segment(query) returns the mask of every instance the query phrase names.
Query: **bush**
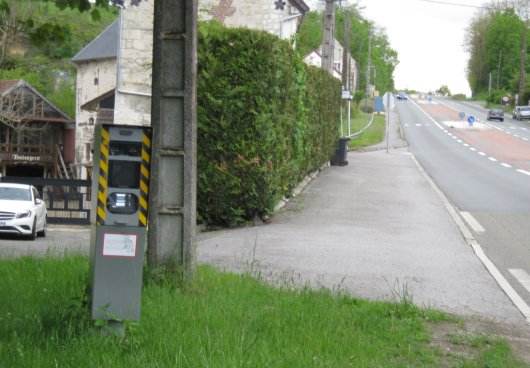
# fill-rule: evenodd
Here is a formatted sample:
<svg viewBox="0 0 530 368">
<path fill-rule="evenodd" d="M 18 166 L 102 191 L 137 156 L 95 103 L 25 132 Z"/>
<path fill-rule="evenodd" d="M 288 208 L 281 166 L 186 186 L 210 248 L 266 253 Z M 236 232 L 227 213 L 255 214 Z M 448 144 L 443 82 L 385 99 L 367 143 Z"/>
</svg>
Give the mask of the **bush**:
<svg viewBox="0 0 530 368">
<path fill-rule="evenodd" d="M 362 112 L 367 113 L 373 113 L 374 111 L 374 101 L 371 99 L 366 98 L 362 100 L 361 100 L 359 104 L 359 107 Z"/>
<path fill-rule="evenodd" d="M 216 22 L 202 23 L 199 28 L 198 79 L 198 196 L 197 203 L 199 220 L 207 224 L 228 225 L 242 223 L 271 212 L 279 199 L 290 192 L 308 170 L 316 168 L 330 158 L 338 131 L 340 95 L 340 83 L 330 76 L 306 67 L 287 42 L 267 33 L 245 29 L 226 28 Z"/>
</svg>

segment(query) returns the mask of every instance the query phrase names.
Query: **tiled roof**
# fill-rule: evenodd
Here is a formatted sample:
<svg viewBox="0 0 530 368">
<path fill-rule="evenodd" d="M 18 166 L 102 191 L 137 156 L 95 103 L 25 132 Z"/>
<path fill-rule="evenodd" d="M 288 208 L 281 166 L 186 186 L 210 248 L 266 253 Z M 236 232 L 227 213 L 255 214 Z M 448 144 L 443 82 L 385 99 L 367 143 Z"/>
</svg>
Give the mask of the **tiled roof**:
<svg viewBox="0 0 530 368">
<path fill-rule="evenodd" d="M 71 59 L 74 62 L 80 62 L 92 60 L 111 58 L 117 58 L 118 51 L 119 37 L 120 20 L 118 19 L 111 23 L 107 28 L 88 44 L 78 53 Z"/>
<path fill-rule="evenodd" d="M 41 100 L 46 108 L 48 115 L 44 116 L 30 116 L 32 115 L 23 116 L 26 120 L 28 119 L 38 121 L 44 121 L 69 123 L 74 121 L 73 120 L 49 101 L 40 93 L 30 85 L 26 81 L 22 79 L 17 80 L 0 80 L 0 96 L 5 96 L 12 93 L 16 93 L 20 88 L 27 89 L 30 93 L 34 94 L 37 98 Z"/>
<path fill-rule="evenodd" d="M 96 120 L 97 124 L 113 124 L 114 122 L 114 110 L 112 109 L 100 109 L 98 112 Z"/>
<path fill-rule="evenodd" d="M 15 86 L 16 86 L 19 81 L 20 80 L 0 80 L 0 95 L 2 95 L 6 92 L 10 90 Z"/>
<path fill-rule="evenodd" d="M 302 0 L 290 0 L 290 1 L 300 12 L 305 13 L 309 12 L 310 9 L 308 5 Z"/>
</svg>

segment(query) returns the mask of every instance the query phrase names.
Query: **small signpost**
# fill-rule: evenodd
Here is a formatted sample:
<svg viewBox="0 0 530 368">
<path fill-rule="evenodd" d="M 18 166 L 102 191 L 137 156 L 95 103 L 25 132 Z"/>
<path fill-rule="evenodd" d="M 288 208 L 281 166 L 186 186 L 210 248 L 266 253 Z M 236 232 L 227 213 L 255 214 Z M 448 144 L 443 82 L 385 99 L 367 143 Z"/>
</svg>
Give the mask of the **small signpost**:
<svg viewBox="0 0 530 368">
<path fill-rule="evenodd" d="M 348 138 L 351 134 L 351 101 L 353 98 L 353 96 L 349 90 L 343 90 L 342 93 L 342 100 L 347 100 L 348 102 L 347 118 L 348 120 Z M 343 132 L 342 117 L 341 118 L 341 136 L 343 136 Z M 341 115 L 342 113 L 342 107 L 341 109 Z"/>
<path fill-rule="evenodd" d="M 470 127 L 473 126 L 474 120 L 475 120 L 473 116 L 470 115 L 467 120 Z"/>
<path fill-rule="evenodd" d="M 386 136 L 387 146 L 387 154 L 389 151 L 389 134 L 390 114 L 390 110 L 394 108 L 395 104 L 394 98 L 391 92 L 386 92 L 383 97 L 383 104 L 385 105 L 387 112 Z"/>
</svg>

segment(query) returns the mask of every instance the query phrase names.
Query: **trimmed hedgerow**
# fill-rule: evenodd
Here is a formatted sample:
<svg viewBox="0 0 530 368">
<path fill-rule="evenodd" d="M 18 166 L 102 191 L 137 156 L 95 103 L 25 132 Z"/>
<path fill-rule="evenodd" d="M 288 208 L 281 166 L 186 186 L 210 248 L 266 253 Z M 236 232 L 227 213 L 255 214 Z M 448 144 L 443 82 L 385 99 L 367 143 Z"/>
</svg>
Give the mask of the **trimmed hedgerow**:
<svg viewBox="0 0 530 368">
<path fill-rule="evenodd" d="M 197 203 L 199 220 L 207 224 L 228 225 L 243 223 L 263 214 L 270 213 L 279 199 L 288 194 L 307 172 L 318 167 L 331 158 L 339 131 L 340 83 L 320 70 L 306 67 L 287 42 L 267 33 L 241 28 L 226 28 L 215 22 L 201 24 L 199 28 L 198 77 L 198 164 Z"/>
</svg>

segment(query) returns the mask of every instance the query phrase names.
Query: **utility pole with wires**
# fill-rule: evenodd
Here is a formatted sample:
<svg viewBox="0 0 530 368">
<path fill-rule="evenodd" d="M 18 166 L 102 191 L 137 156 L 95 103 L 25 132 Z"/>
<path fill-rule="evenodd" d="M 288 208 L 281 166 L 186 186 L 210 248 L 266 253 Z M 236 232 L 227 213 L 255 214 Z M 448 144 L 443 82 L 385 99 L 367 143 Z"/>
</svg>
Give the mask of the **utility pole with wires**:
<svg viewBox="0 0 530 368">
<path fill-rule="evenodd" d="M 343 38 L 344 38 L 343 54 L 342 71 L 342 84 L 344 90 L 351 90 L 350 81 L 350 71 L 349 44 L 350 40 L 349 36 L 350 20 L 348 9 L 344 11 L 345 16 L 344 21 L 344 26 L 343 30 L 344 34 Z"/>
<path fill-rule="evenodd" d="M 372 33 L 370 30 L 368 41 L 367 65 L 366 68 L 366 83 L 365 81 L 366 87 L 366 97 L 370 97 L 370 79 L 371 59 L 371 49 L 372 37 Z"/>
<path fill-rule="evenodd" d="M 334 58 L 333 51 L 333 47 L 335 16 L 335 0 L 325 0 L 326 2 L 325 6 L 324 23 L 323 39 L 322 50 L 322 59 L 321 68 L 327 70 L 331 75 L 333 71 L 333 62 Z"/>
</svg>

